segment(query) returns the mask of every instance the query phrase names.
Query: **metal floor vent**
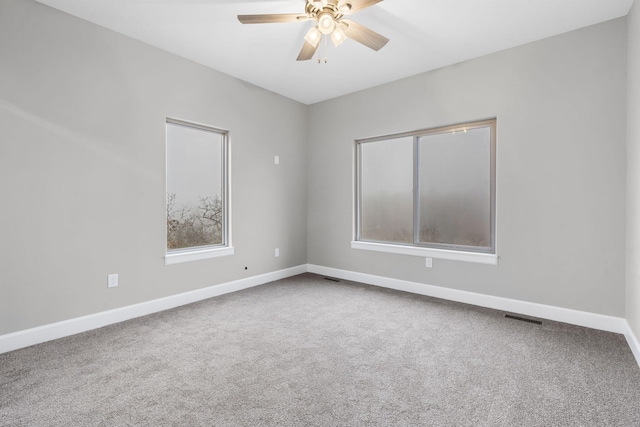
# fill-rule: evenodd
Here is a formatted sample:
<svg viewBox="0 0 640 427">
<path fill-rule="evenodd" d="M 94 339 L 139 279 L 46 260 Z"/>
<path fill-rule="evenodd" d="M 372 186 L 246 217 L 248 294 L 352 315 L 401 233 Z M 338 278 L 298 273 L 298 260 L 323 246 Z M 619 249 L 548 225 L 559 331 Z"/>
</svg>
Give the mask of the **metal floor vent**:
<svg viewBox="0 0 640 427">
<path fill-rule="evenodd" d="M 340 282 L 340 280 L 334 278 L 324 277 L 325 280 L 328 280 L 334 282 Z"/>
<path fill-rule="evenodd" d="M 530 319 L 512 315 L 506 314 L 505 317 L 511 319 L 522 321 L 539 325 L 542 325 L 542 322 L 537 320 Z"/>
</svg>

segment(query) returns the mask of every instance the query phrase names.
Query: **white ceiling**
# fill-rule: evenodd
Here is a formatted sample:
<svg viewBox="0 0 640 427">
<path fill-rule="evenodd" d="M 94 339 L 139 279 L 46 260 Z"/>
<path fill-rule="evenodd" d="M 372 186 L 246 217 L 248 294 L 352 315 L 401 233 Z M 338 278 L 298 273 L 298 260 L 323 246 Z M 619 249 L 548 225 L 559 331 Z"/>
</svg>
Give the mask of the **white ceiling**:
<svg viewBox="0 0 640 427">
<path fill-rule="evenodd" d="M 336 49 L 330 41 L 325 52 L 329 62 L 319 64 L 316 59 L 297 63 L 296 58 L 312 22 L 242 25 L 235 16 L 239 14 L 303 13 L 306 0 L 36 0 L 45 4 L 306 104 L 310 104 L 508 48 L 626 15 L 634 0 L 385 0 L 349 17 L 354 20 L 389 38 L 390 42 L 378 53 L 349 39 Z"/>
</svg>

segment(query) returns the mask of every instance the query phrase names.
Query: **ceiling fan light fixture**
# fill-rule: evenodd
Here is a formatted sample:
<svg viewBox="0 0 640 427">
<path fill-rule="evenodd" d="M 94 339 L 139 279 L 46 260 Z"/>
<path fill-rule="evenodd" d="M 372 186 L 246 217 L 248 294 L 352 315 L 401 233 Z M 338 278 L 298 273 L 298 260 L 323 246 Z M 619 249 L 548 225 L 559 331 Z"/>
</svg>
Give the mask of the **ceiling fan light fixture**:
<svg viewBox="0 0 640 427">
<path fill-rule="evenodd" d="M 339 9 L 340 13 L 345 14 L 349 12 L 351 10 L 352 6 L 352 5 L 348 3 L 344 3 L 346 4 L 340 5 L 338 11 Z"/>
<path fill-rule="evenodd" d="M 317 26 L 312 28 L 307 32 L 307 33 L 304 38 L 305 40 L 306 41 L 314 47 L 317 47 L 322 37 L 322 33 L 319 31 Z"/>
<path fill-rule="evenodd" d="M 341 44 L 343 43 L 346 38 L 346 36 L 344 32 L 341 28 L 338 27 L 337 26 L 331 34 L 331 39 L 335 46 L 337 47 Z"/>
<path fill-rule="evenodd" d="M 332 33 L 336 26 L 333 15 L 327 12 L 322 12 L 318 17 L 318 28 L 321 33 L 327 35 Z"/>
</svg>

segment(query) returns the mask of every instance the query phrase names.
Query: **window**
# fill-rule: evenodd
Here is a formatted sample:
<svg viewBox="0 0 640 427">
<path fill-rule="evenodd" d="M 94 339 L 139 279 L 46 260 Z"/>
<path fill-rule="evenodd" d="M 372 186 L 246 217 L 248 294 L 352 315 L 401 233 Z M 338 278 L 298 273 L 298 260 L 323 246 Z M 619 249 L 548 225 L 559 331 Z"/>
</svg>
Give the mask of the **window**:
<svg viewBox="0 0 640 427">
<path fill-rule="evenodd" d="M 166 126 L 167 189 L 166 200 L 166 247 L 167 251 L 166 264 L 202 259 L 233 254 L 233 249 L 229 245 L 228 204 L 228 132 L 210 127 L 167 118 Z"/>
<path fill-rule="evenodd" d="M 496 264 L 495 251 L 495 142 L 496 120 L 483 121 L 356 141 L 356 238 L 351 247 L 357 248 Z"/>
</svg>

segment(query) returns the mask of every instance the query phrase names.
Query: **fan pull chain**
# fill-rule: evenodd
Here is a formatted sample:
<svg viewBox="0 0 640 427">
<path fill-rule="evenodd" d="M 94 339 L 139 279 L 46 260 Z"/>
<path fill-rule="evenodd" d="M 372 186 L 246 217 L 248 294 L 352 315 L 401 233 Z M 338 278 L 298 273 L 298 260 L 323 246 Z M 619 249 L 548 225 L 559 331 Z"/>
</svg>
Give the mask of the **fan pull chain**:
<svg viewBox="0 0 640 427">
<path fill-rule="evenodd" d="M 324 50 L 325 54 L 324 63 L 326 64 L 328 62 L 327 57 L 327 50 L 328 36 L 325 36 L 324 39 Z"/>
<path fill-rule="evenodd" d="M 324 62 L 325 64 L 328 63 L 327 54 L 327 37 L 325 36 L 323 36 L 324 46 Z M 321 59 L 319 55 L 318 60 L 319 65 L 321 63 Z"/>
</svg>

